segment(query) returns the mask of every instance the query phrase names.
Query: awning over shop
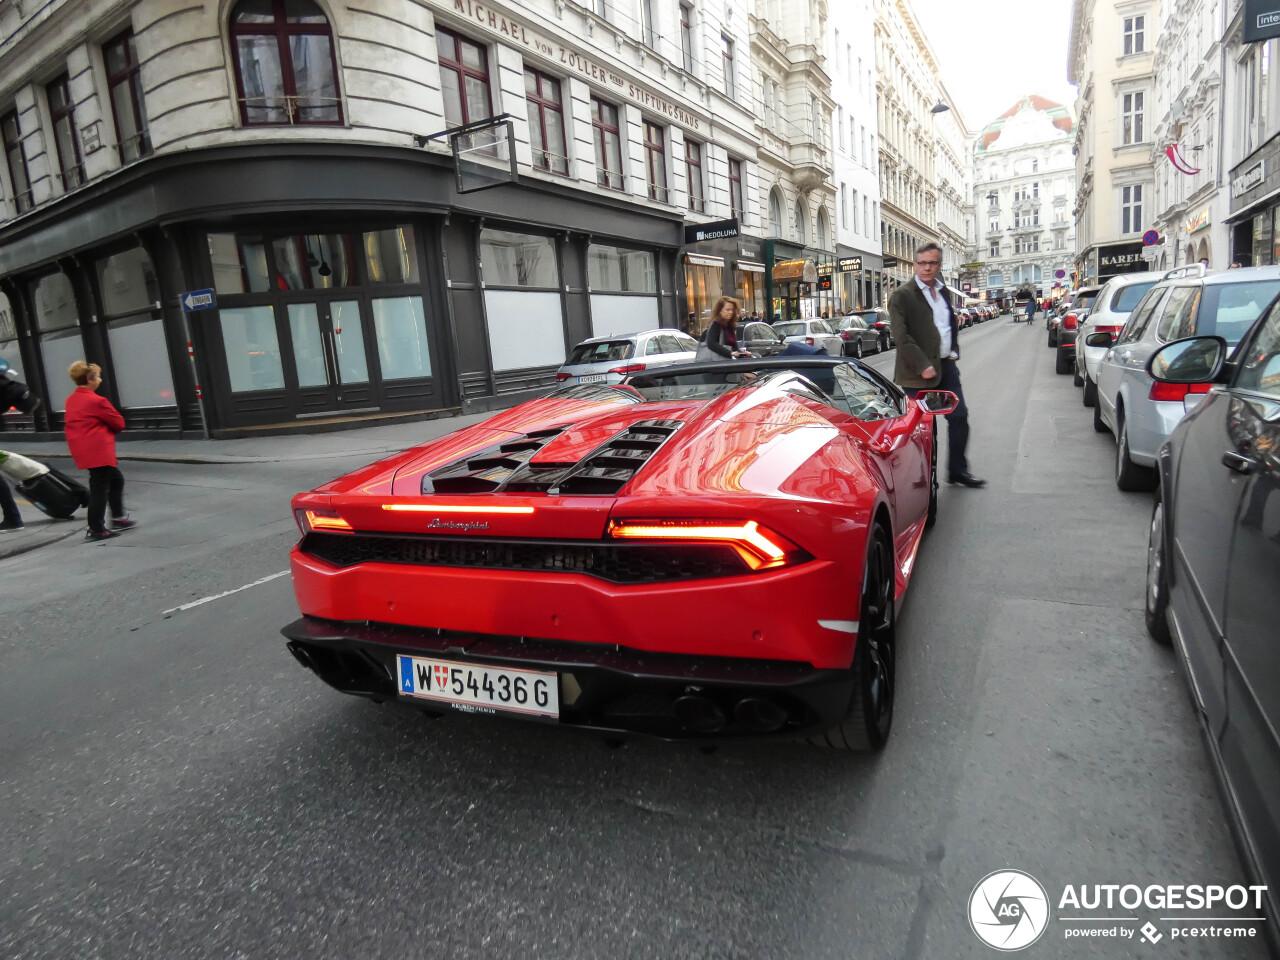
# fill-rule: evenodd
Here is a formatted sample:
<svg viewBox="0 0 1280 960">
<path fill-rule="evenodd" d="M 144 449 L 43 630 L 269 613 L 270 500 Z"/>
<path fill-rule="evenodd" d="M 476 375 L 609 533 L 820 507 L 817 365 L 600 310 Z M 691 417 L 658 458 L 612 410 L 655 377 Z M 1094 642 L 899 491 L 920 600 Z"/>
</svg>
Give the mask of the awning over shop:
<svg viewBox="0 0 1280 960">
<path fill-rule="evenodd" d="M 762 274 L 766 271 L 764 264 L 752 261 L 742 260 L 738 260 L 735 264 L 736 269 L 745 272 Z"/>
<path fill-rule="evenodd" d="M 712 267 L 718 267 L 723 268 L 725 260 L 721 257 L 699 254 L 685 254 L 685 262 L 689 265 L 693 266 Z"/>
<path fill-rule="evenodd" d="M 775 263 L 773 269 L 773 281 L 780 282 L 797 281 L 811 283 L 816 283 L 818 278 L 817 269 L 814 261 L 807 259 L 795 259 Z"/>
</svg>

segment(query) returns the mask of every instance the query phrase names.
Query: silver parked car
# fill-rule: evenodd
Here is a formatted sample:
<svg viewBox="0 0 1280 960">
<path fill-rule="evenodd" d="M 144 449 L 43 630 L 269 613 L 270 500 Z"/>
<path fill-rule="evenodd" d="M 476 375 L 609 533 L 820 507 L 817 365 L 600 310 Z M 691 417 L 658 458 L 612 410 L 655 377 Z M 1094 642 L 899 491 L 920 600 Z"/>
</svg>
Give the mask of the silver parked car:
<svg viewBox="0 0 1280 960">
<path fill-rule="evenodd" d="M 1094 427 L 1100 432 L 1111 431 L 1116 439 L 1116 484 L 1123 490 L 1147 490 L 1156 486 L 1154 467 L 1158 451 L 1189 410 L 1193 409 L 1210 387 L 1206 384 L 1191 385 L 1154 382 L 1146 370 L 1149 357 L 1165 343 L 1192 336 L 1219 336 L 1233 349 L 1280 291 L 1280 266 L 1237 269 L 1210 274 L 1199 264 L 1171 271 L 1138 302 L 1115 343 L 1107 348 L 1097 367 L 1097 403 L 1094 409 Z M 1093 333 L 1087 346 L 1107 346 L 1108 333 Z"/>
<path fill-rule="evenodd" d="M 774 330 L 784 339 L 785 344 L 796 342 L 821 348 L 829 355 L 839 357 L 843 355 L 843 341 L 838 332 L 823 319 L 806 319 L 808 320 L 780 321 L 773 323 Z"/>
<path fill-rule="evenodd" d="M 556 373 L 557 384 L 568 382 L 610 384 L 620 383 L 628 376 L 654 367 L 691 362 L 695 359 L 698 343 L 690 336 L 678 330 L 662 328 L 621 336 L 602 337 L 586 340 L 574 347 L 564 365 Z"/>
<path fill-rule="evenodd" d="M 1079 325 L 1079 332 L 1075 342 L 1075 385 L 1084 387 L 1083 403 L 1087 407 L 1095 406 L 1097 393 L 1097 366 L 1110 347 L 1090 347 L 1085 344 L 1086 337 L 1095 332 L 1108 332 L 1116 339 L 1125 325 L 1131 312 L 1145 294 L 1164 276 L 1163 272 L 1138 272 L 1114 277 L 1103 286 L 1094 302 L 1092 310 Z"/>
</svg>

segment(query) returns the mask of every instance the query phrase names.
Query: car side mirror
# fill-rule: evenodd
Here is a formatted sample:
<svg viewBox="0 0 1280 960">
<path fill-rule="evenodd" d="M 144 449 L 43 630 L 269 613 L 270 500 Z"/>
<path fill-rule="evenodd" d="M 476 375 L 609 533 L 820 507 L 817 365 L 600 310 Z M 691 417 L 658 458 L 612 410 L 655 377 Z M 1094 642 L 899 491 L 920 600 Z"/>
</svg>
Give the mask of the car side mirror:
<svg viewBox="0 0 1280 960">
<path fill-rule="evenodd" d="M 915 398 L 916 403 L 927 413 L 933 415 L 946 415 L 954 411 L 958 404 L 958 398 L 953 392 L 942 390 L 926 390 L 917 394 Z"/>
<path fill-rule="evenodd" d="M 1089 347 L 1100 348 L 1110 348 L 1114 342 L 1112 334 L 1108 332 L 1095 332 L 1086 336 L 1085 341 L 1085 345 Z"/>
<path fill-rule="evenodd" d="M 1187 384 L 1210 383 L 1216 382 L 1223 370 L 1228 350 L 1227 342 L 1222 338 L 1215 336 L 1203 336 L 1174 341 L 1157 350 L 1148 360 L 1147 372 L 1156 382 Z"/>
</svg>

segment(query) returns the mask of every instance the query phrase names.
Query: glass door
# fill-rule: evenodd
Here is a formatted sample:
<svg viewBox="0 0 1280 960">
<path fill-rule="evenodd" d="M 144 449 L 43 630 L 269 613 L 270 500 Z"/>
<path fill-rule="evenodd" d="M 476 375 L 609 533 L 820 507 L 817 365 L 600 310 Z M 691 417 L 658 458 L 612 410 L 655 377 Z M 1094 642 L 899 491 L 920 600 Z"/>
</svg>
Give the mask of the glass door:
<svg viewBox="0 0 1280 960">
<path fill-rule="evenodd" d="M 332 412 L 377 409 L 370 378 L 363 320 L 360 300 L 335 300 L 289 303 L 287 309 L 294 364 L 297 376 L 299 416 L 321 415 Z"/>
</svg>

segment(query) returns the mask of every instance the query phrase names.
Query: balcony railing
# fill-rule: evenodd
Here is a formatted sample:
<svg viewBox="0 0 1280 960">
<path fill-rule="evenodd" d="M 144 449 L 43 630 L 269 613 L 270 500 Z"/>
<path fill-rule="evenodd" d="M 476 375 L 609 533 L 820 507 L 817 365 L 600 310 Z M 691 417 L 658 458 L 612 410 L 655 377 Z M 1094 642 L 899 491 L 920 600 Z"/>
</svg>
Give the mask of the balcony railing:
<svg viewBox="0 0 1280 960">
<path fill-rule="evenodd" d="M 341 123 L 340 97 L 265 95 L 238 99 L 246 125 L 329 125 Z"/>
</svg>

